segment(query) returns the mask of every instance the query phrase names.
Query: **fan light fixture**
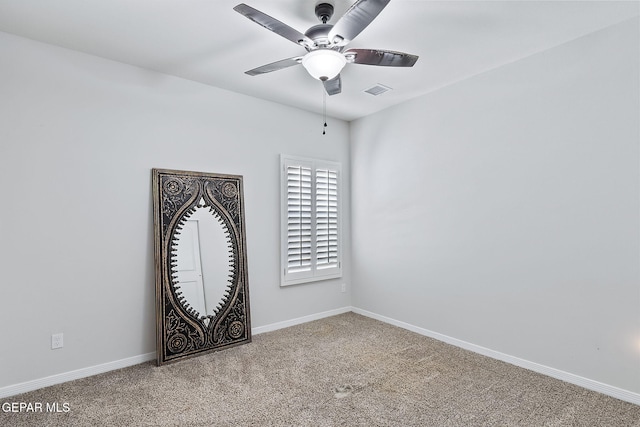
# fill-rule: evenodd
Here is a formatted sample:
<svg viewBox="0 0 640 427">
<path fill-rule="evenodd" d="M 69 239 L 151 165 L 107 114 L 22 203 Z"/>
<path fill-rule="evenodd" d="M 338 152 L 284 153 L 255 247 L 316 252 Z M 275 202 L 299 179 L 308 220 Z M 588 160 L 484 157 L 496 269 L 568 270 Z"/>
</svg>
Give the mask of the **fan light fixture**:
<svg viewBox="0 0 640 427">
<path fill-rule="evenodd" d="M 330 80 L 336 77 L 347 63 L 347 61 L 344 55 L 334 50 L 328 49 L 317 49 L 306 54 L 302 59 L 302 64 L 312 77 L 321 81 Z"/>
</svg>

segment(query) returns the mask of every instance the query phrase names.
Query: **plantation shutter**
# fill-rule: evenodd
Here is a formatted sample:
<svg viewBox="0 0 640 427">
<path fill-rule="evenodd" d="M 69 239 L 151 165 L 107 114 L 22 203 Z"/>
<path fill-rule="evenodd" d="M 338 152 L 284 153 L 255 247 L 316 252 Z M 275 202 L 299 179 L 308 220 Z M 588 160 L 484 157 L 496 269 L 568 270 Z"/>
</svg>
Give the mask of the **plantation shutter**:
<svg viewBox="0 0 640 427">
<path fill-rule="evenodd" d="M 337 267 L 339 262 L 338 254 L 338 173 L 336 170 L 324 169 L 316 169 L 316 264 L 318 269 L 323 269 Z"/>
<path fill-rule="evenodd" d="M 289 165 L 286 168 L 287 192 L 287 269 L 288 273 L 307 271 L 312 271 L 312 173 L 312 169 L 308 167 Z"/>
<path fill-rule="evenodd" d="M 281 224 L 281 261 L 281 286 L 331 278 L 341 277 L 340 181 L 340 165 L 336 163 L 282 156 L 281 161 L 282 199 Z"/>
</svg>

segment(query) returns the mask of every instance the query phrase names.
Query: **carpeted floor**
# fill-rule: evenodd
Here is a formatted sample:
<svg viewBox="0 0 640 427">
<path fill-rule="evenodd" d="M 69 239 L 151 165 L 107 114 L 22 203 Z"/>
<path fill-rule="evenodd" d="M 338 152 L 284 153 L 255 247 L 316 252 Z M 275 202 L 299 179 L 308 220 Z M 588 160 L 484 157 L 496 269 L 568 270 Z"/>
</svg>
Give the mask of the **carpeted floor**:
<svg viewBox="0 0 640 427">
<path fill-rule="evenodd" d="M 640 427 L 640 406 L 625 402 L 495 360 L 359 315 L 348 313 L 256 336 L 250 344 L 160 367 L 147 363 L 3 399 L 0 403 L 17 402 L 42 403 L 43 413 L 0 413 L 0 426 L 395 426 L 573 426 Z M 46 412 L 46 405 L 55 403 L 61 412 Z"/>
</svg>

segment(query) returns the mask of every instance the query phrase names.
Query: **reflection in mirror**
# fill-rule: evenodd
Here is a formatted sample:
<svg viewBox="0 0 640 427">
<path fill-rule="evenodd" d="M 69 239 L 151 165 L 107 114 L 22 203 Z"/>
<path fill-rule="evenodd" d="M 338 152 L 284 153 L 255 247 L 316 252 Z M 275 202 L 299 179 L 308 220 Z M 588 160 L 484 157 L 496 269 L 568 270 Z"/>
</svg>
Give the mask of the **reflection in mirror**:
<svg viewBox="0 0 640 427">
<path fill-rule="evenodd" d="M 218 350 L 250 342 L 251 338 L 242 176 L 157 169 L 153 169 L 153 185 L 156 284 L 157 360 L 158 365 L 179 360 L 206 352 Z"/>
<path fill-rule="evenodd" d="M 195 210 L 185 214 L 180 222 L 181 228 L 177 237 L 177 249 L 174 255 L 176 259 L 174 289 L 181 291 L 185 302 L 198 312 L 197 317 L 205 317 L 204 322 L 208 323 L 207 316 L 214 315 L 223 304 L 228 294 L 230 281 L 229 277 L 233 272 L 233 254 L 230 250 L 230 233 L 219 214 L 212 208 L 206 205 L 202 198 Z"/>
</svg>

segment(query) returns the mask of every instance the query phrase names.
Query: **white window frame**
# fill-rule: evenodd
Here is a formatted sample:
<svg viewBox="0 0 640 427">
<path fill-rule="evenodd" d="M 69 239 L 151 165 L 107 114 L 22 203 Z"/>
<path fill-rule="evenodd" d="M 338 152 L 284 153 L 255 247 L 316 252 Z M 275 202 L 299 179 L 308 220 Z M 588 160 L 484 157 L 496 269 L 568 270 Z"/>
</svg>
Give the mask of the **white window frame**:
<svg viewBox="0 0 640 427">
<path fill-rule="evenodd" d="M 336 162 L 285 155 L 281 155 L 280 163 L 281 185 L 281 286 L 286 286 L 342 277 L 342 212 L 343 208 L 342 199 L 342 177 L 341 164 Z M 290 237 L 289 232 L 289 200 L 290 192 L 288 171 L 290 167 L 294 168 L 298 167 L 311 169 L 310 226 L 310 265 L 299 268 L 290 267 L 289 262 Z M 335 185 L 336 197 L 331 197 L 337 204 L 337 218 L 333 218 L 332 225 L 337 225 L 337 231 L 330 232 L 334 241 L 337 237 L 337 244 L 331 244 L 331 261 L 329 267 L 323 266 L 318 257 L 318 215 L 323 213 L 323 202 L 320 203 L 320 209 L 318 209 L 318 171 L 331 171 L 331 175 L 335 172 Z M 330 210 L 334 206 L 325 205 L 325 211 Z"/>
</svg>

